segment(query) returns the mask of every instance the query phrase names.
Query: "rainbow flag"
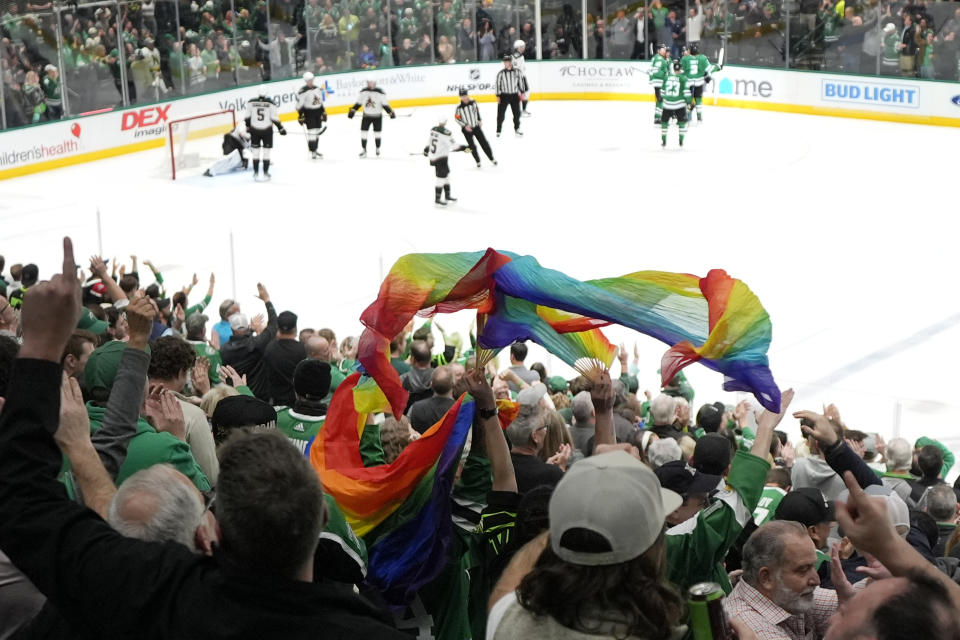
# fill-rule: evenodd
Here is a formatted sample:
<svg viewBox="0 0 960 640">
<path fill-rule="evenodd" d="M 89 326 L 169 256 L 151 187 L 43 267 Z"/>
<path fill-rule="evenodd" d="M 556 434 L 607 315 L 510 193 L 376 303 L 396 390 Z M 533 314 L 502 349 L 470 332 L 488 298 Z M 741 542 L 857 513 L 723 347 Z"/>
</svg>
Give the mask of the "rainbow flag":
<svg viewBox="0 0 960 640">
<path fill-rule="evenodd" d="M 461 397 L 441 420 L 408 446 L 392 464 L 365 468 L 358 449 L 366 414 L 357 412 L 356 405 L 368 383 L 356 372 L 339 386 L 332 400 L 325 423 L 310 449 L 310 462 L 316 470 L 327 494 L 333 497 L 350 525 L 368 544 L 369 556 L 367 580 L 393 603 L 402 604 L 438 574 L 446 560 L 452 533 L 450 495 L 460 454 L 472 425 L 475 406 L 471 398 Z"/>
<path fill-rule="evenodd" d="M 769 410 L 779 411 L 780 393 L 769 369 L 767 354 L 773 330 L 768 315 L 749 287 L 720 270 L 712 270 L 703 278 L 692 275 L 651 271 L 642 271 L 615 278 L 581 281 L 542 266 L 533 258 L 489 249 L 485 252 L 445 254 L 413 254 L 405 256 L 394 265 L 381 287 L 378 299 L 360 317 L 366 328 L 360 340 L 358 357 L 367 372 L 373 377 L 396 413 L 402 412 L 408 397 L 389 361 L 389 342 L 417 314 L 427 316 L 470 308 L 485 316 L 485 323 L 478 323 L 477 346 L 498 349 L 517 339 L 530 339 L 542 344 L 573 366 L 582 358 L 605 362 L 612 353 L 598 329 L 609 324 L 623 325 L 660 340 L 670 346 L 660 363 L 664 384 L 684 367 L 696 361 L 725 375 L 724 389 L 749 391 Z"/>
</svg>

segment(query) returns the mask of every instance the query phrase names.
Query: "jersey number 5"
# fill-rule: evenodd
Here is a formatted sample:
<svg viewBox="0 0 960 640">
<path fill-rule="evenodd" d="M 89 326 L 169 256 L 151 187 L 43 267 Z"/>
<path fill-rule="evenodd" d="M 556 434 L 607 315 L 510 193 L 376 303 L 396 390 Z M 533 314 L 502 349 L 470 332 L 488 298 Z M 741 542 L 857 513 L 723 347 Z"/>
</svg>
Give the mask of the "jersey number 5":
<svg viewBox="0 0 960 640">
<path fill-rule="evenodd" d="M 256 108 L 256 109 L 258 121 L 263 121 L 265 118 L 264 109 L 265 108 L 261 107 Z"/>
</svg>

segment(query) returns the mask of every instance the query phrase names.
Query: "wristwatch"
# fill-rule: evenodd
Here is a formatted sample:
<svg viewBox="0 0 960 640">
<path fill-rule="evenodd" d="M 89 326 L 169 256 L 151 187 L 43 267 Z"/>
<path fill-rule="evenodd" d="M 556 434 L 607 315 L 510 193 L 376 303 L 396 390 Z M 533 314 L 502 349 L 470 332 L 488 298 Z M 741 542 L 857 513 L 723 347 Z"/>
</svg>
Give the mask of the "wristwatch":
<svg viewBox="0 0 960 640">
<path fill-rule="evenodd" d="M 477 410 L 477 414 L 481 419 L 486 420 L 494 417 L 498 415 L 498 409 L 495 407 L 489 409 L 479 408 Z"/>
</svg>

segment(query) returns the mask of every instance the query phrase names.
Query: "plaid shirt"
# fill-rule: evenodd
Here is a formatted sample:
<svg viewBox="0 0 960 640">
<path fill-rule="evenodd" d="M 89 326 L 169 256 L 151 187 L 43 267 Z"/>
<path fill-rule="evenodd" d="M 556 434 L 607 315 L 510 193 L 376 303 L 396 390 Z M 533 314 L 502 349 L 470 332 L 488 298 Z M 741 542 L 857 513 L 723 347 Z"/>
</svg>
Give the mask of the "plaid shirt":
<svg viewBox="0 0 960 640">
<path fill-rule="evenodd" d="M 803 615 L 793 615 L 775 604 L 761 593 L 741 579 L 726 600 L 725 608 L 729 617 L 737 617 L 755 633 L 760 640 L 815 640 L 823 637 L 826 632 L 830 618 L 838 608 L 837 592 L 817 587 L 814 593 L 814 604 L 810 611 Z"/>
</svg>

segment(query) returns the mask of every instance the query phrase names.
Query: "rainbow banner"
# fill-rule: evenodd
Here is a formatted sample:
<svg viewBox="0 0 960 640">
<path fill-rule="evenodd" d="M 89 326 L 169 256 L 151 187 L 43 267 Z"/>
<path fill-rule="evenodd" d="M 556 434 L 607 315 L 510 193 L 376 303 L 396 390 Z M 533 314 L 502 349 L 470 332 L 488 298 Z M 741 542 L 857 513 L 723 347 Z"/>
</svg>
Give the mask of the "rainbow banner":
<svg viewBox="0 0 960 640">
<path fill-rule="evenodd" d="M 334 396 L 324 425 L 310 449 L 310 462 L 317 471 L 327 494 L 334 498 L 350 526 L 368 543 L 369 555 L 367 580 L 393 603 L 400 604 L 438 574 L 446 560 L 452 533 L 450 495 L 460 454 L 472 426 L 475 404 L 462 396 L 441 420 L 408 446 L 392 464 L 365 468 L 360 455 L 360 437 L 367 414 L 356 412 L 355 403 L 362 394 L 361 374 L 355 372 L 339 386 Z"/>
<path fill-rule="evenodd" d="M 615 278 L 581 281 L 542 266 L 533 258 L 489 249 L 484 253 L 412 254 L 399 259 L 383 282 L 378 299 L 360 316 L 366 328 L 359 342 L 358 358 L 398 415 L 405 409 L 407 396 L 389 360 L 389 343 L 415 315 L 428 316 L 473 308 L 486 319 L 478 324 L 477 347 L 498 350 L 513 341 L 530 339 L 543 345 L 572 366 L 583 359 L 610 364 L 613 350 L 598 329 L 616 323 L 656 338 L 670 346 L 660 364 L 664 385 L 684 367 L 696 361 L 725 375 L 724 389 L 751 392 L 765 408 L 779 412 L 780 392 L 769 369 L 767 355 L 772 333 L 770 318 L 748 286 L 719 270 L 712 270 L 703 278 L 688 274 L 642 271 Z"/>
</svg>

